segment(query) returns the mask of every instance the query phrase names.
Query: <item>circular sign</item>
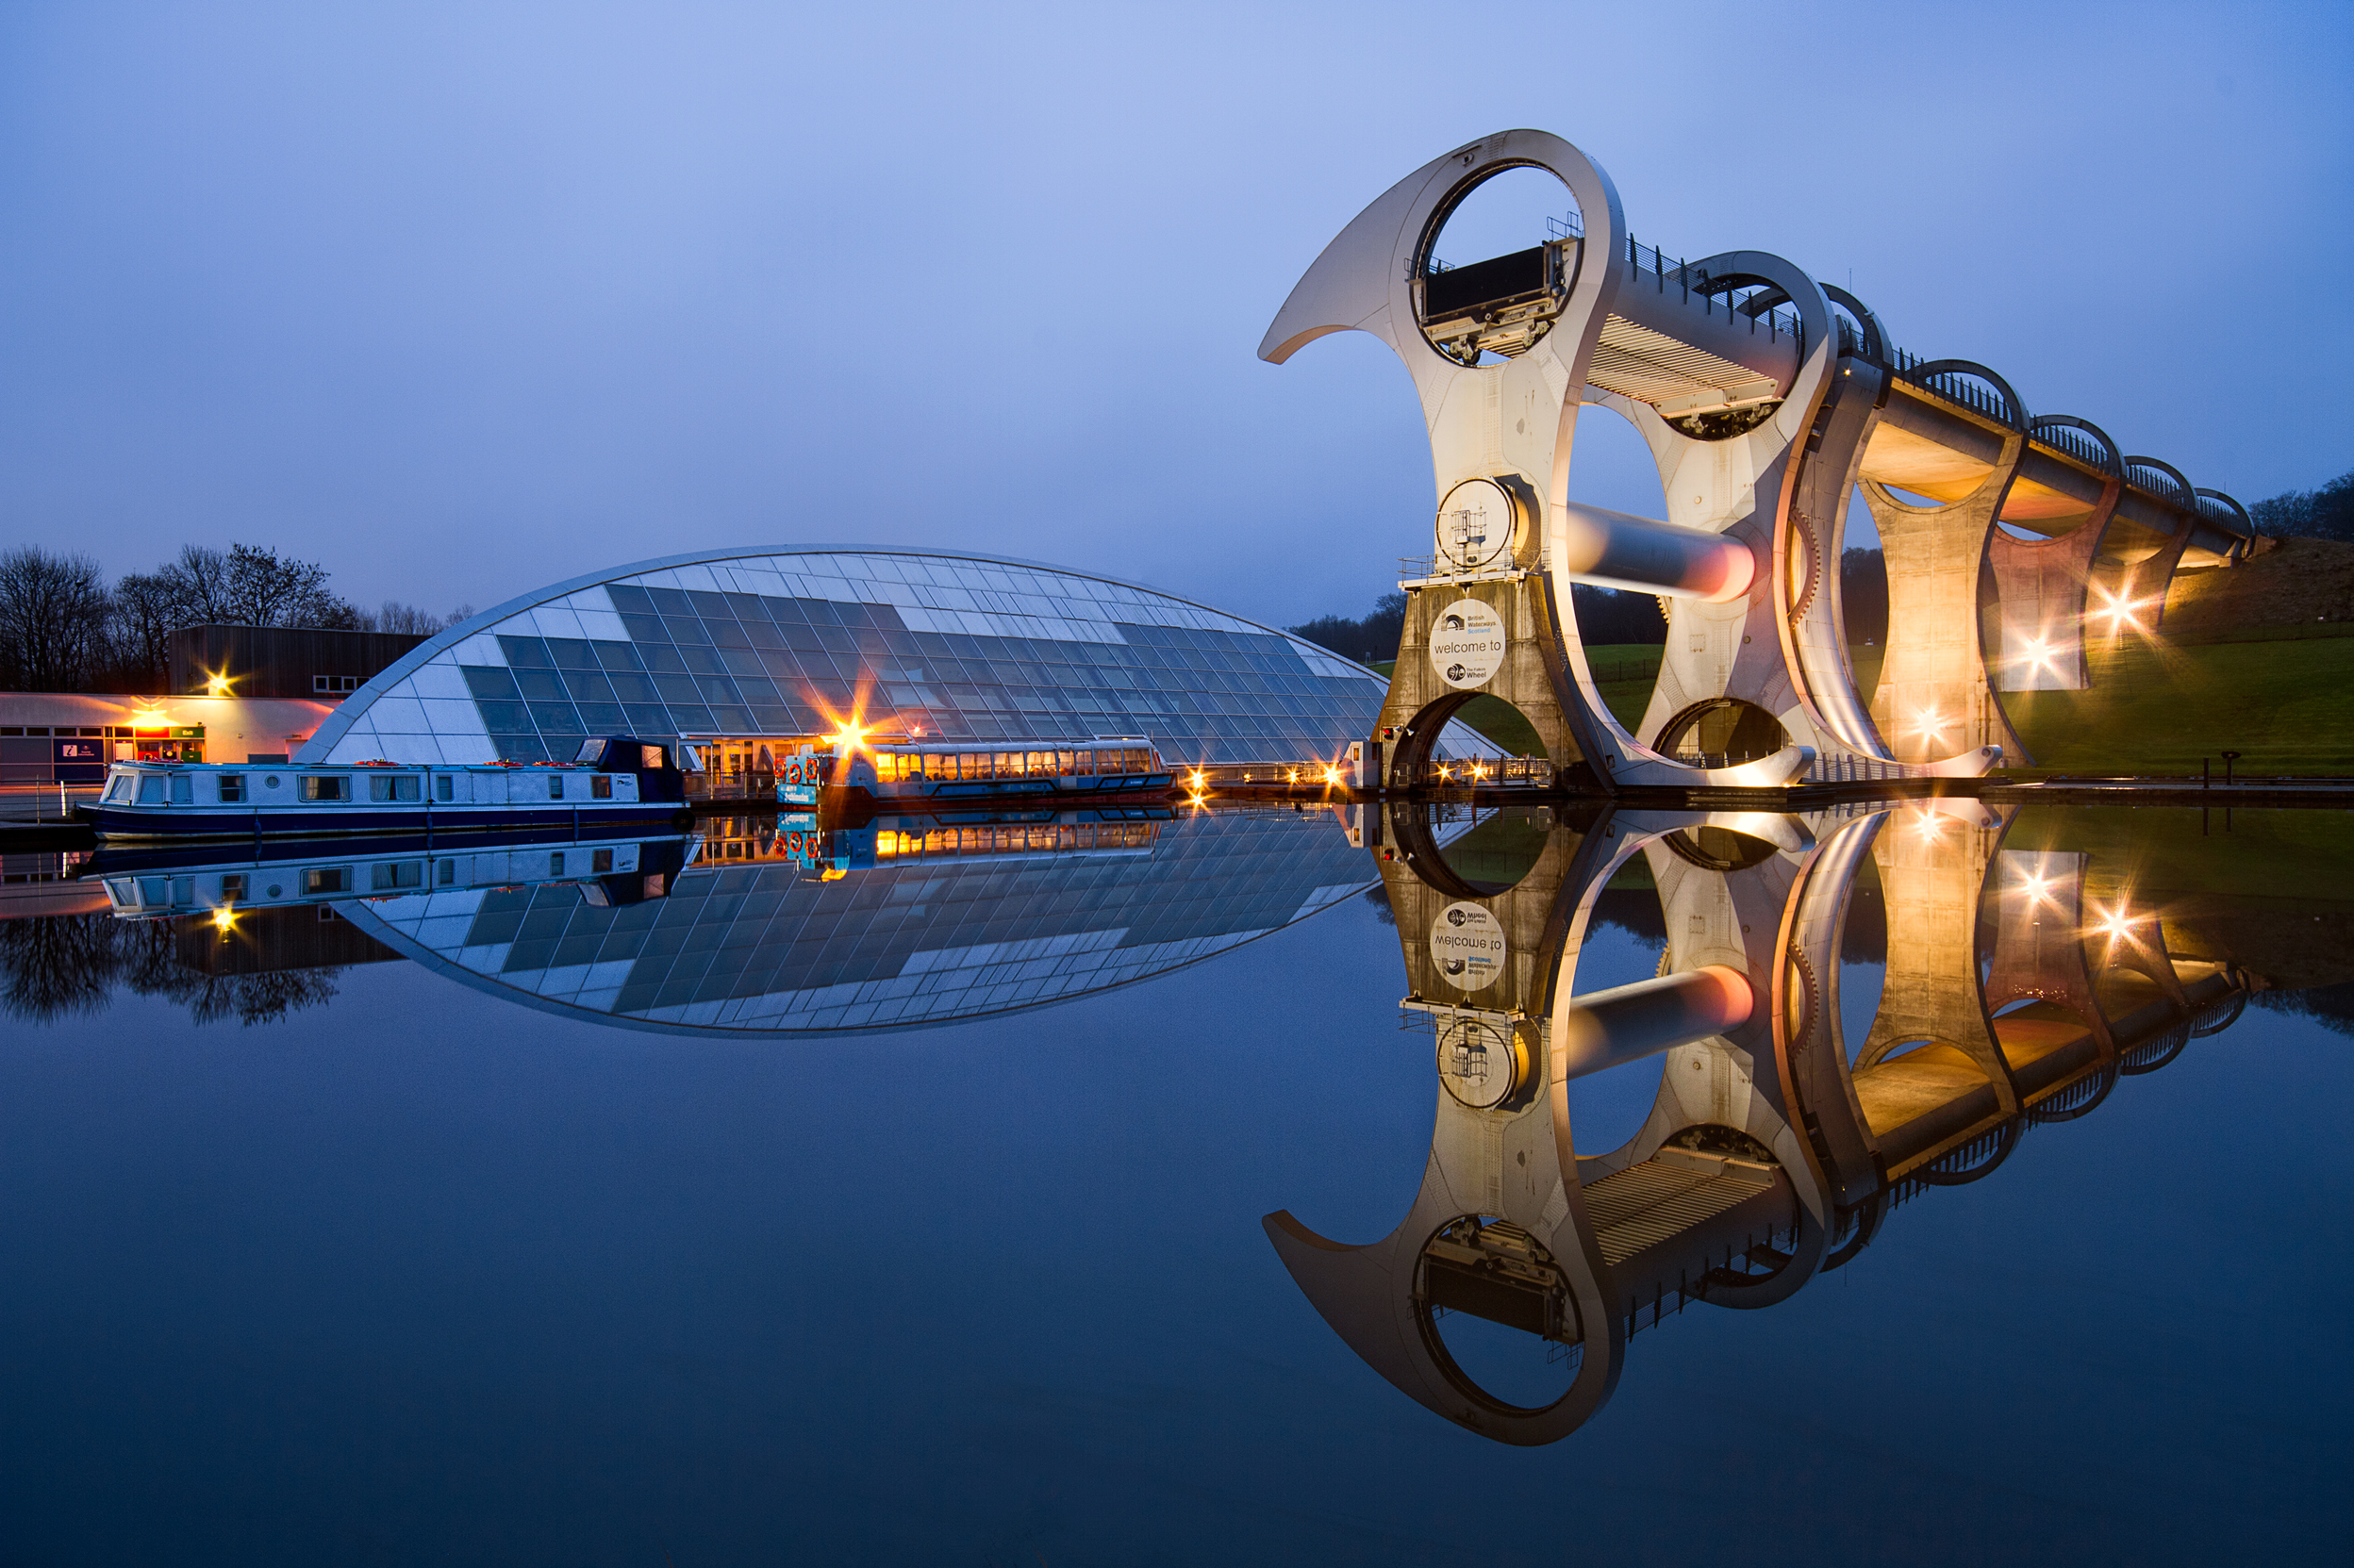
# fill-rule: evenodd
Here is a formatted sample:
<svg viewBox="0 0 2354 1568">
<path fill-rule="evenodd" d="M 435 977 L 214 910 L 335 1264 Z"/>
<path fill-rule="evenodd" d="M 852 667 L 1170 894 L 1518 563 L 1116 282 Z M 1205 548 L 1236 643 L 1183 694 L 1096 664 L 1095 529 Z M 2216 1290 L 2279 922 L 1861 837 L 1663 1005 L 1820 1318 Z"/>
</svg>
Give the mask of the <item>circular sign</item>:
<svg viewBox="0 0 2354 1568">
<path fill-rule="evenodd" d="M 1493 983 L 1502 974 L 1508 948 L 1500 923 L 1488 910 L 1475 902 L 1460 901 L 1449 905 L 1433 922 L 1430 937 L 1431 953 L 1443 978 L 1453 987 L 1466 992 L 1480 990 Z"/>
<path fill-rule="evenodd" d="M 1435 522 L 1436 553 L 1443 570 L 1478 572 L 1507 563 L 1517 526 L 1518 509 L 1510 494 L 1492 479 L 1481 478 L 1458 482 L 1441 502 Z"/>
<path fill-rule="evenodd" d="M 1499 612 L 1477 600 L 1462 599 L 1448 604 L 1434 621 L 1430 635 L 1429 656 L 1433 670 L 1453 689 L 1469 689 L 1484 685 L 1502 665 L 1506 643 L 1505 629 Z"/>
<path fill-rule="evenodd" d="M 1484 1020 L 1459 1018 L 1445 1023 L 1437 1040 L 1437 1068 L 1442 1085 L 1454 1099 L 1470 1109 L 1490 1109 L 1508 1098 L 1519 1081 L 1522 1063 L 1510 1029 Z"/>
</svg>

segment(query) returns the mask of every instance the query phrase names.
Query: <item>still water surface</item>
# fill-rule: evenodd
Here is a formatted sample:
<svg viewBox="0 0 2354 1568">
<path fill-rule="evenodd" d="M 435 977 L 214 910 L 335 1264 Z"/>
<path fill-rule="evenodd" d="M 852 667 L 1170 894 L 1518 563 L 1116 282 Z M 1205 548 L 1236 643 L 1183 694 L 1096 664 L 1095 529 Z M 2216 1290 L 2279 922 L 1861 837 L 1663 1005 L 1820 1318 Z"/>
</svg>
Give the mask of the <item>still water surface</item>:
<svg viewBox="0 0 2354 1568">
<path fill-rule="evenodd" d="M 2346 1527 L 2346 1020 L 2354 1015 L 2354 836 L 2336 814 L 2000 813 L 1912 803 L 1805 816 L 1224 814 L 1167 821 L 900 825 L 838 877 L 790 864 L 754 822 L 551 868 L 544 845 L 443 859 L 351 855 L 310 895 L 300 865 L 107 864 L 122 910 L 0 920 L 9 1022 L 0 1058 L 0 1562 L 1010 1563 L 1750 1561 L 2334 1560 Z M 215 917 L 229 875 L 244 913 Z"/>
</svg>

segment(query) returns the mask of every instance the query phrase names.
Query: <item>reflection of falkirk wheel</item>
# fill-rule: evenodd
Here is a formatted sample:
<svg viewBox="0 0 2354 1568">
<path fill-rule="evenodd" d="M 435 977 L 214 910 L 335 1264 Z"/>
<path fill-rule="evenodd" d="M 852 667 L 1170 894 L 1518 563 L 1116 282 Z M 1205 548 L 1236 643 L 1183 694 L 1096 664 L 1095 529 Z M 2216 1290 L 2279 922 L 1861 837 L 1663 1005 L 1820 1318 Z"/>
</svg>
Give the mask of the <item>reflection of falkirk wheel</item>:
<svg viewBox="0 0 2354 1568">
<path fill-rule="evenodd" d="M 2049 421 L 2028 421 L 1955 385 L 1978 367 L 1915 364 L 1885 347 L 1870 311 L 1777 256 L 1746 251 L 1676 264 L 1630 241 L 1616 190 L 1603 173 L 1565 140 L 1519 129 L 1491 136 L 1427 164 L 1372 203 L 1324 251 L 1285 301 L 1259 352 L 1277 363 L 1328 332 L 1365 329 L 1386 340 L 1413 374 L 1430 432 L 1438 504 L 1432 570 L 1408 584 L 1407 621 L 1380 727 L 1390 749 L 1373 784 L 1419 784 L 1441 721 L 1475 693 L 1500 696 L 1525 713 L 1557 768 L 1583 760 L 1609 785 L 1782 784 L 1797 780 L 1981 774 L 2017 746 L 1988 675 L 1979 610 L 1995 518 L 2027 492 L 2056 516 L 2088 485 L 2100 519 L 2081 549 L 2094 547 L 2114 505 L 2114 459 Z M 1986 475 L 1916 528 L 1890 514 L 1892 594 L 1906 606 L 1873 703 L 1856 690 L 1840 603 L 1839 567 L 1848 500 L 1862 479 L 1883 512 L 1882 473 L 1911 454 L 1932 474 Z M 1662 672 L 1637 738 L 1601 702 L 1566 598 L 1574 581 L 1660 594 L 1674 602 Z M 1520 166 L 1550 171 L 1573 193 L 1583 228 L 1528 251 L 1438 272 L 1432 249 L 1450 214 L 1484 179 Z M 1567 488 L 1577 411 L 1584 400 L 1605 403 L 1633 421 L 1650 444 L 1669 503 L 1665 522 L 1570 503 Z M 2199 538 L 2214 559 L 2234 558 L 2236 504 L 2182 487 L 2128 497 L 2137 518 Z M 2080 566 L 2073 597 L 2013 569 L 2043 598 L 2002 614 L 2036 625 L 2083 600 Z M 1997 640 L 2058 648 L 2061 635 L 1998 626 Z M 1968 448 L 1986 439 L 1999 450 L 1983 462 Z M 1981 428 L 2009 420 L 2008 442 Z"/>
<path fill-rule="evenodd" d="M 1463 877 L 1407 805 L 1368 814 L 1367 833 L 1395 913 L 1411 988 L 1405 1006 L 1434 1018 L 1439 1083 L 1431 1155 L 1412 1211 L 1386 1240 L 1357 1247 L 1324 1240 L 1285 1212 L 1265 1221 L 1279 1254 L 1319 1314 L 1381 1375 L 1430 1409 L 1498 1441 L 1541 1444 L 1573 1431 L 1611 1395 L 1631 1337 L 1692 1301 L 1746 1309 L 1774 1305 L 1864 1251 L 1896 1204 L 1923 1190 L 1979 1180 L 2003 1163 L 2029 1124 L 2067 1120 L 2098 1107 L 2121 1075 L 2154 1070 L 2238 1015 L 2248 982 L 2230 962 L 2170 956 L 2161 920 L 2100 921 L 2081 856 L 1999 850 L 2004 821 L 1970 800 L 1808 815 L 1607 813 L 1582 833 L 1560 827 L 1517 884 L 1502 892 Z M 1598 892 L 1638 847 L 1648 855 L 1669 938 L 1661 979 L 1578 998 L 1568 992 Z M 1866 857 L 1876 860 L 1886 902 L 1890 957 L 1880 1012 L 1852 1065 L 1841 1025 L 1839 954 L 1854 878 Z M 1645 1126 L 1620 1149 L 1579 1153 L 1567 1114 L 1568 1081 L 1662 1051 L 1660 1084 Z M 1451 1354 L 1441 1326 L 1455 1312 L 1520 1331 L 1551 1352 L 1558 1395 L 1539 1404 L 1490 1393 Z"/>
<path fill-rule="evenodd" d="M 1820 1245 L 1819 1205 L 1784 1172 L 1806 1169 L 1780 1107 L 1777 1075 L 1751 1069 L 1772 1056 L 1772 1027 L 1761 1006 L 1789 862 L 1810 843 L 1796 818 L 1751 814 L 1607 816 L 1583 834 L 1562 827 L 1514 886 L 1498 893 L 1461 879 L 1403 806 L 1370 825 L 1412 984 L 1405 1006 L 1433 1019 L 1440 1087 L 1431 1157 L 1413 1209 L 1387 1240 L 1361 1247 L 1332 1243 L 1283 1212 L 1265 1221 L 1279 1254 L 1320 1313 L 1384 1377 L 1438 1413 L 1500 1441 L 1529 1444 L 1557 1441 L 1608 1398 L 1643 1311 L 1659 1309 L 1661 1273 L 1728 1305 L 1765 1304 L 1785 1294 L 1780 1264 Z M 1666 898 L 1683 938 L 1662 978 L 1573 999 L 1568 984 L 1596 900 L 1616 867 L 1648 845 L 1655 865 L 1685 868 Z M 1567 1388 L 1544 1405 L 1520 1404 L 1484 1389 L 1451 1354 L 1437 1326 L 1444 1312 L 1459 1312 L 1538 1335 L 1566 1364 Z M 1660 1107 L 1633 1144 L 1599 1158 L 1580 1158 L 1571 1142 L 1566 1094 L 1570 1080 L 1666 1050 Z"/>
</svg>

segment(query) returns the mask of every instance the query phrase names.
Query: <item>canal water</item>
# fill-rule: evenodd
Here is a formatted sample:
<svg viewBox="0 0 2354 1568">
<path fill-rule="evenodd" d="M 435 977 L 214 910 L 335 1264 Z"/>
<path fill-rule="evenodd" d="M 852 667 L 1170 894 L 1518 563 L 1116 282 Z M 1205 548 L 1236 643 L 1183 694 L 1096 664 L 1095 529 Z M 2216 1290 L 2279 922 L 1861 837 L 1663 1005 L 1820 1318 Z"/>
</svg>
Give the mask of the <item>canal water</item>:
<svg viewBox="0 0 2354 1568">
<path fill-rule="evenodd" d="M 804 841 L 754 819 L 713 822 L 697 842 L 317 854 L 264 864 L 100 856 L 74 883 L 12 882 L 0 907 L 0 1561 L 32 1563 L 1402 1563 L 2338 1560 L 2349 1523 L 2346 1106 L 2354 1097 L 2354 833 L 2338 813 L 1986 811 L 1970 802 L 1880 801 L 1806 815 L 1295 810 L 893 825 Z"/>
</svg>

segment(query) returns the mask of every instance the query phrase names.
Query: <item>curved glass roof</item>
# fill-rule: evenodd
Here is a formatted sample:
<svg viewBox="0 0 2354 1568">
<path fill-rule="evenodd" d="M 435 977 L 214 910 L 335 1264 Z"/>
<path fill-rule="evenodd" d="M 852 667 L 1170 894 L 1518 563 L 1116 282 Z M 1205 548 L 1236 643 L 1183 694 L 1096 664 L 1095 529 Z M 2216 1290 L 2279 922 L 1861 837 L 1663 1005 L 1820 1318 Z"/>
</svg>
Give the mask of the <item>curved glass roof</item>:
<svg viewBox="0 0 2354 1568">
<path fill-rule="evenodd" d="M 1386 688 L 1382 676 L 1301 639 L 1145 586 L 1026 562 L 944 552 L 818 546 L 676 556 L 567 582 L 481 614 L 422 645 L 347 699 L 303 750 L 299 762 L 476 763 L 570 759 L 587 734 L 787 736 L 826 733 L 855 713 L 870 726 L 957 740 L 1064 741 L 1100 735 L 1148 735 L 1171 762 L 1287 762 L 1332 756 L 1370 731 Z M 1494 750 L 1456 724 L 1447 750 L 1467 755 Z"/>
</svg>

